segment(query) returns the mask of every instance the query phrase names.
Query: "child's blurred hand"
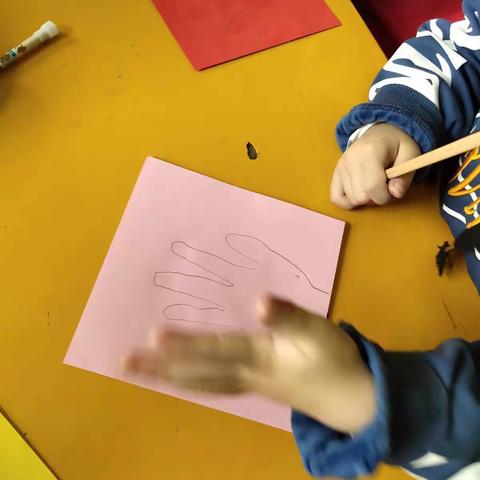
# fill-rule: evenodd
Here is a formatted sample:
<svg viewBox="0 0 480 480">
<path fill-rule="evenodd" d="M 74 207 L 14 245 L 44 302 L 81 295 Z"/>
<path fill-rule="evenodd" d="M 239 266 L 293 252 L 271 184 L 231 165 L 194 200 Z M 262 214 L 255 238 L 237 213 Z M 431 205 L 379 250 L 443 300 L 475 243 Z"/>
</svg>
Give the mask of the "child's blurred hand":
<svg viewBox="0 0 480 480">
<path fill-rule="evenodd" d="M 373 203 L 379 205 L 383 205 L 387 203 L 393 198 L 401 199 L 405 196 L 413 178 L 413 173 L 387 181 L 385 170 L 391 166 L 400 164 L 421 154 L 420 150 L 416 142 L 407 134 L 397 127 L 386 124 L 378 124 L 371 127 L 360 139 L 356 141 L 348 148 L 340 159 L 334 172 L 331 185 L 331 201 L 344 209 L 351 209 L 356 207 Z"/>
<path fill-rule="evenodd" d="M 229 333 L 215 334 L 188 334 L 171 331 L 155 334 L 150 348 L 132 354 L 127 358 L 126 367 L 128 371 L 166 380 L 180 387 L 196 391 L 226 394 L 259 393 L 279 402 L 287 404 L 338 431 L 353 433 L 359 431 L 374 419 L 375 407 L 375 394 L 372 376 L 362 359 L 355 343 L 342 329 L 324 318 L 307 312 L 286 301 L 267 297 L 259 305 L 259 316 L 267 329 L 264 333 L 248 334 Z"/>
</svg>

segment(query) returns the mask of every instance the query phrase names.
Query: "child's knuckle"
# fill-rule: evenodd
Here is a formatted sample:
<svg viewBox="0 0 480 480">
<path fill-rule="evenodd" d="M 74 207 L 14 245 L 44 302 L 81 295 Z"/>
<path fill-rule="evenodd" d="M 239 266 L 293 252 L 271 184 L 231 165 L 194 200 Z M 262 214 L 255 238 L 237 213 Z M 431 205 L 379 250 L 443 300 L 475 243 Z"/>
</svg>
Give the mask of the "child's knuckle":
<svg viewBox="0 0 480 480">
<path fill-rule="evenodd" d="M 380 185 L 378 181 L 374 179 L 370 179 L 366 181 L 364 185 L 365 193 L 370 196 L 373 193 L 378 189 Z"/>
<path fill-rule="evenodd" d="M 369 202 L 370 198 L 370 197 L 367 192 L 366 192 L 359 194 L 357 200 L 357 206 L 362 205 L 364 205 Z"/>
<path fill-rule="evenodd" d="M 341 197 L 338 193 L 334 192 L 331 192 L 330 196 L 330 200 L 335 204 L 338 205 L 341 203 Z"/>
</svg>

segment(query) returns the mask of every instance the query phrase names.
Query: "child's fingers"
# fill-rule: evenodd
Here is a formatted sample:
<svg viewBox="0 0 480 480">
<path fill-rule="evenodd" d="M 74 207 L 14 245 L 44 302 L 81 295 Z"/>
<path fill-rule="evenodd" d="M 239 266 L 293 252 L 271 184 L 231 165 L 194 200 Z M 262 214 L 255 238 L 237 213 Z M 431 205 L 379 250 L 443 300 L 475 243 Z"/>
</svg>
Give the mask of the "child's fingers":
<svg viewBox="0 0 480 480">
<path fill-rule="evenodd" d="M 269 327 L 273 326 L 274 324 L 278 322 L 280 317 L 291 316 L 295 314 L 297 307 L 289 301 L 269 294 L 265 294 L 257 301 L 257 314 L 260 321 L 265 325 Z"/>
<path fill-rule="evenodd" d="M 364 154 L 354 158 L 349 157 L 349 160 L 345 167 L 351 180 L 352 189 L 354 194 L 354 201 L 357 207 L 372 203 L 379 205 L 383 205 L 387 203 L 391 200 L 391 196 L 388 190 L 384 168 L 385 160 L 383 152 L 371 151 L 367 148 L 368 158 Z"/>
<path fill-rule="evenodd" d="M 150 348 L 136 352 L 129 356 L 124 364 L 126 370 L 132 373 L 147 375 L 154 378 L 162 379 L 179 387 L 199 392 L 234 394 L 252 390 L 256 386 L 250 384 L 244 373 L 253 371 L 269 363 L 267 359 L 271 353 L 271 343 L 269 335 L 261 334 L 241 334 L 233 333 L 211 334 L 191 334 L 174 331 L 151 332 L 149 339 Z"/>
<path fill-rule="evenodd" d="M 140 350 L 130 354 L 125 358 L 123 359 L 122 364 L 124 370 L 129 373 L 148 375 L 152 377 L 162 377 L 163 372 L 164 360 L 165 360 L 158 351 L 152 350 Z"/>
<path fill-rule="evenodd" d="M 345 209 L 352 209 L 353 205 L 346 195 L 344 189 L 343 185 L 341 181 L 340 176 L 336 170 L 333 175 L 331 184 L 330 189 L 330 197 L 332 202 L 338 206 Z"/>
<path fill-rule="evenodd" d="M 345 160 L 343 165 L 339 168 L 337 173 L 346 197 L 352 207 L 351 208 L 367 205 L 371 203 L 379 205 L 384 205 L 392 199 L 386 182 L 386 178 L 383 166 L 384 162 L 382 158 L 369 158 L 368 162 L 361 158 L 349 158 L 349 161 Z"/>
<path fill-rule="evenodd" d="M 339 169 L 339 174 L 344 191 L 347 198 L 352 205 L 352 209 L 359 205 L 359 203 L 353 188 L 351 176 L 349 172 L 346 168 Z"/>
<path fill-rule="evenodd" d="M 259 300 L 257 310 L 262 323 L 274 331 L 281 332 L 287 335 L 294 333 L 307 332 L 309 335 L 309 327 L 313 317 L 321 322 L 324 318 L 318 318 L 314 315 L 289 301 L 285 299 L 270 295 L 266 295 Z M 256 345 L 260 344 L 259 341 Z"/>
<path fill-rule="evenodd" d="M 222 378 L 203 377 L 183 379 L 169 380 L 170 382 L 175 384 L 177 387 L 199 393 L 225 394 L 230 395 L 243 393 L 247 391 L 247 389 L 243 382 L 240 380 L 238 376 L 226 376 Z"/>
<path fill-rule="evenodd" d="M 366 166 L 364 161 L 360 158 L 349 158 L 349 162 L 345 162 L 344 169 L 344 174 L 342 178 L 348 177 L 348 181 L 351 186 L 352 197 L 349 197 L 356 207 L 368 204 L 370 201 L 370 197 L 365 187 L 365 178 L 368 178 L 368 173 L 364 172 L 370 168 L 368 164 Z"/>
<path fill-rule="evenodd" d="M 401 142 L 399 148 L 394 164 L 394 166 L 398 166 L 415 157 L 420 155 L 421 151 L 416 142 L 412 139 L 408 137 L 408 141 Z M 414 172 L 413 172 L 394 179 L 393 179 L 388 182 L 388 187 L 391 195 L 398 199 L 404 198 L 414 178 Z"/>
<path fill-rule="evenodd" d="M 391 195 L 397 199 L 401 199 L 404 198 L 407 192 L 410 187 L 414 177 L 414 172 L 393 179 L 388 182 L 388 188 Z M 407 160 L 401 161 L 396 161 L 394 165 L 398 165 L 402 163 Z"/>
<path fill-rule="evenodd" d="M 399 177 L 389 181 L 388 186 L 389 191 L 392 196 L 397 199 L 401 199 L 404 198 L 409 188 L 412 181 L 413 180 L 407 177 L 413 177 L 413 175 L 409 175 L 405 178 Z"/>
<path fill-rule="evenodd" d="M 367 190 L 364 179 L 363 171 L 359 171 L 357 172 L 352 172 L 351 176 L 352 180 L 351 185 L 352 183 L 352 189 L 354 193 L 355 199 L 355 206 L 359 207 L 360 206 L 367 205 L 371 200 L 370 194 Z"/>
<path fill-rule="evenodd" d="M 222 393 L 238 393 L 245 390 L 245 386 L 240 375 L 240 364 L 233 362 L 227 364 L 214 360 L 196 360 L 182 361 L 178 359 L 167 358 L 162 373 L 162 378 L 167 381 L 179 387 L 199 392 Z"/>
<path fill-rule="evenodd" d="M 164 352 L 164 355 L 171 359 L 179 359 L 184 360 L 188 359 L 226 363 L 239 362 L 250 364 L 253 360 L 253 349 L 254 335 L 232 333 L 196 334 L 192 334 L 170 331 L 160 331 L 151 335 L 150 340 L 150 344 L 155 347 Z"/>
<path fill-rule="evenodd" d="M 378 205 L 385 205 L 391 201 L 391 196 L 386 181 L 386 177 L 382 163 L 371 164 L 370 168 L 363 173 L 363 187 L 365 190 L 366 197 L 374 203 Z"/>
<path fill-rule="evenodd" d="M 155 379 L 162 379 L 179 387 L 197 392 L 234 394 L 245 391 L 245 386 L 240 374 L 240 368 L 235 362 L 223 363 L 217 360 L 195 358 L 187 351 L 184 356 L 163 355 L 158 351 L 144 350 L 133 353 L 125 360 L 124 365 L 125 370 L 130 373 L 145 375 Z"/>
</svg>

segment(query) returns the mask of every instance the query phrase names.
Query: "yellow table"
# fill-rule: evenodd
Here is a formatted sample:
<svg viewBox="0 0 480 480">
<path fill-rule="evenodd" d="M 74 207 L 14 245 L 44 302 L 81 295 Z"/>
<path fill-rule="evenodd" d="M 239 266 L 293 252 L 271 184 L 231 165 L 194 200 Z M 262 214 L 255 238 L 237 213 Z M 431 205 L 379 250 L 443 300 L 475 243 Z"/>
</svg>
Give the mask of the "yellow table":
<svg viewBox="0 0 480 480">
<path fill-rule="evenodd" d="M 59 23 L 66 36 L 0 75 L 0 403 L 62 480 L 220 479 L 287 480 L 306 478 L 289 434 L 63 365 L 62 361 L 145 156 L 149 154 L 226 181 L 343 219 L 350 223 L 338 277 L 332 317 L 347 319 L 387 347 L 426 348 L 450 336 L 478 337 L 478 299 L 461 263 L 445 278 L 437 278 L 434 266 L 436 245 L 450 236 L 438 214 L 436 191 L 420 188 L 407 201 L 384 208 L 348 213 L 335 208 L 328 200 L 329 177 L 339 154 L 332 134 L 337 121 L 352 105 L 364 100 L 370 81 L 385 59 L 348 0 L 330 1 L 344 26 L 199 73 L 194 71 L 149 0 L 46 0 L 0 3 L 0 48 L 6 50 L 49 18 Z M 257 161 L 247 160 L 245 142 L 252 141 L 261 153 Z M 405 474 L 390 471 L 379 478 L 401 479 Z"/>
</svg>

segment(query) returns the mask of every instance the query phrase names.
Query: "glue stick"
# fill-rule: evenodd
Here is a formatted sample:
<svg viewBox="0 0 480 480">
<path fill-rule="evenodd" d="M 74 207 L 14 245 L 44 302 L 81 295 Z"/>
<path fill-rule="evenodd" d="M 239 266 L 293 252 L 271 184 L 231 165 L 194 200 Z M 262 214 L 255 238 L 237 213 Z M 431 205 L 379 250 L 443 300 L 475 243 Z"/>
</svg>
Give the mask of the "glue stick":
<svg viewBox="0 0 480 480">
<path fill-rule="evenodd" d="M 47 21 L 31 36 L 14 48 L 10 50 L 0 57 L 0 68 L 4 68 L 28 52 L 34 49 L 44 42 L 56 36 L 59 32 L 57 26 L 51 21 Z"/>
</svg>

